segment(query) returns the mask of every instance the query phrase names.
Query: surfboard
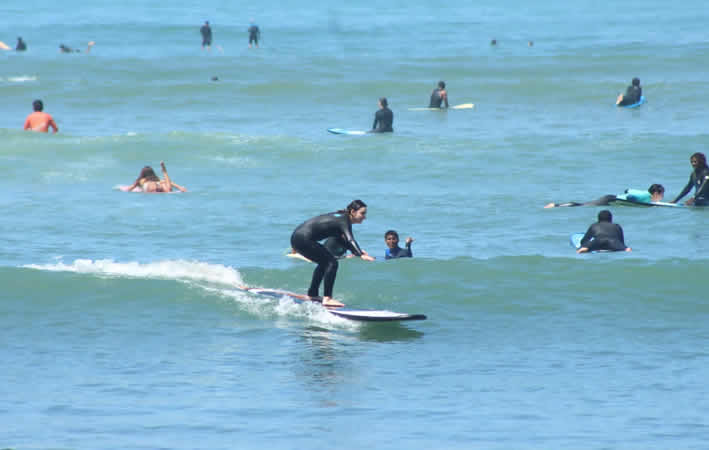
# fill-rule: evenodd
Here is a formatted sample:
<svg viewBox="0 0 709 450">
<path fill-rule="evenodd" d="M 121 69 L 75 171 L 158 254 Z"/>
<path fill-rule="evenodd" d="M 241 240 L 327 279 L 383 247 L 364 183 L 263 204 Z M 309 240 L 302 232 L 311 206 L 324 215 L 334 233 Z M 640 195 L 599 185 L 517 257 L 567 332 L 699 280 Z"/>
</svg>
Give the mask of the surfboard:
<svg viewBox="0 0 709 450">
<path fill-rule="evenodd" d="M 0 50 L 11 50 L 11 48 L 4 43 L 5 42 L 0 41 Z"/>
<path fill-rule="evenodd" d="M 628 105 L 616 105 L 618 106 L 626 108 L 635 108 L 640 106 L 645 103 L 645 97 L 643 96 L 641 96 L 638 102 Z"/>
<path fill-rule="evenodd" d="M 472 109 L 476 106 L 472 103 L 464 103 L 466 104 L 461 104 L 449 107 L 450 108 L 440 108 L 422 107 L 408 108 L 408 110 L 413 111 L 445 111 L 448 109 L 460 110 L 467 109 Z"/>
<path fill-rule="evenodd" d="M 626 199 L 617 199 L 610 203 L 617 205 L 636 207 L 667 207 L 682 208 L 686 206 L 680 204 L 665 202 L 642 202 Z"/>
<path fill-rule="evenodd" d="M 327 131 L 333 134 L 342 135 L 354 135 L 359 136 L 369 134 L 365 131 L 357 130 L 352 130 L 340 128 L 328 128 Z"/>
<path fill-rule="evenodd" d="M 286 256 L 290 258 L 295 259 L 301 260 L 307 262 L 311 262 L 311 263 L 313 262 L 304 256 L 298 253 L 287 253 Z"/>
<path fill-rule="evenodd" d="M 585 233 L 573 233 L 570 237 L 570 245 L 576 249 L 579 249 L 581 246 L 581 241 Z"/>
<path fill-rule="evenodd" d="M 424 320 L 428 317 L 422 314 L 416 314 L 402 313 L 386 310 L 359 309 L 346 307 L 330 307 L 324 306 L 325 310 L 329 313 L 333 315 L 355 321 L 378 322 L 406 321 L 411 320 Z M 242 286 L 238 286 L 239 290 L 258 295 L 262 295 L 277 298 L 287 297 L 298 303 L 308 302 L 321 303 L 323 298 L 317 297 L 313 297 L 283 290 Z"/>
</svg>

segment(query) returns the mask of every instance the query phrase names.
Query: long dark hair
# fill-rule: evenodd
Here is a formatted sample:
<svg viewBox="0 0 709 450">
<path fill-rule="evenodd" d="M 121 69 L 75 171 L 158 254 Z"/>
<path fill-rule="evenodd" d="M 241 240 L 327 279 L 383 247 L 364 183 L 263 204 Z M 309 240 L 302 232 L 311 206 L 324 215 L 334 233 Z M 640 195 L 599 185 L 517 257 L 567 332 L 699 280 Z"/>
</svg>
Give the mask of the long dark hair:
<svg viewBox="0 0 709 450">
<path fill-rule="evenodd" d="M 139 180 L 145 179 L 147 181 L 155 181 L 159 182 L 160 178 L 156 175 L 152 167 L 150 166 L 145 166 L 141 171 L 139 176 L 138 179 Z"/>
<path fill-rule="evenodd" d="M 349 215 L 351 212 L 356 211 L 362 208 L 367 206 L 362 200 L 356 199 L 351 202 L 346 208 L 347 209 L 339 210 L 338 209 L 337 213 Z"/>
<path fill-rule="evenodd" d="M 696 152 L 690 157 L 690 161 L 691 159 L 695 159 L 699 162 L 699 166 L 698 169 L 707 168 L 706 158 L 704 154 L 700 152 Z"/>
</svg>

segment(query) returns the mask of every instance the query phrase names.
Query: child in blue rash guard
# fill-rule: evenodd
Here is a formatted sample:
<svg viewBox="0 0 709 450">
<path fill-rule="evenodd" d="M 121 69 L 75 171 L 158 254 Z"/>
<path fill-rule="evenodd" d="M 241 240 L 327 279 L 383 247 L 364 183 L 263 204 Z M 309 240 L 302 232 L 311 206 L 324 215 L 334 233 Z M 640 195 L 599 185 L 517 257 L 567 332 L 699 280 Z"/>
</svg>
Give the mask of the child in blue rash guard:
<svg viewBox="0 0 709 450">
<path fill-rule="evenodd" d="M 385 233 L 385 241 L 388 248 L 385 251 L 385 259 L 393 259 L 405 257 L 413 257 L 411 249 L 411 245 L 413 241 L 412 237 L 407 237 L 405 244 L 407 248 L 402 249 L 398 246 L 399 240 L 399 236 L 397 232 L 393 230 L 390 230 Z"/>
</svg>

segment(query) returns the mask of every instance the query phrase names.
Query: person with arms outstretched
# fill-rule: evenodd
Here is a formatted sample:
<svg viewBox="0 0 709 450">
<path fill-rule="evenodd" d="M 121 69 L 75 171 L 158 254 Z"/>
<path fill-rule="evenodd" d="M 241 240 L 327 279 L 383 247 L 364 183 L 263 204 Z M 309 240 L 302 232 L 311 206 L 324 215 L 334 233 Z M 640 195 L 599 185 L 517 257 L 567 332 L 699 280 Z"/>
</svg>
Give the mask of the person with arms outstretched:
<svg viewBox="0 0 709 450">
<path fill-rule="evenodd" d="M 690 162 L 693 169 L 688 182 L 684 188 L 671 203 L 676 203 L 684 197 L 694 186 L 695 190 L 695 195 L 686 202 L 687 205 L 702 206 L 709 206 L 709 168 L 706 162 L 706 158 L 703 153 L 697 152 L 690 157 Z"/>
<path fill-rule="evenodd" d="M 581 240 L 581 245 L 576 253 L 583 253 L 601 250 L 612 251 L 623 251 L 630 252 L 632 248 L 625 246 L 623 230 L 620 225 L 612 223 L 612 215 L 610 211 L 606 210 L 601 210 L 598 215 L 598 222 L 591 225 Z"/>
<path fill-rule="evenodd" d="M 161 167 L 164 177 L 163 181 L 157 176 L 151 166 L 145 166 L 141 171 L 138 177 L 132 185 L 120 189 L 128 192 L 161 193 L 166 193 L 171 192 L 173 188 L 175 188 L 182 192 L 186 192 L 187 189 L 173 182 L 170 178 L 163 161 L 161 161 Z"/>
<path fill-rule="evenodd" d="M 319 297 L 319 286 L 324 281 L 322 305 L 336 307 L 344 305 L 332 298 L 334 284 L 338 267 L 337 258 L 323 245 L 319 241 L 329 238 L 339 238 L 354 255 L 368 261 L 375 260 L 361 249 L 354 237 L 352 231 L 352 224 L 361 224 L 366 218 L 367 206 L 362 200 L 354 200 L 343 210 L 314 217 L 304 222 L 295 229 L 291 237 L 291 248 L 318 265 L 314 270 L 307 296 L 315 298 Z"/>
<path fill-rule="evenodd" d="M 388 103 L 387 98 L 383 97 L 378 100 L 379 110 L 375 114 L 375 116 L 371 132 L 375 133 L 388 132 L 393 132 L 393 113 L 388 107 Z"/>
<path fill-rule="evenodd" d="M 447 95 L 446 86 L 444 81 L 439 81 L 437 88 L 433 90 L 430 99 L 429 108 L 442 108 L 442 105 L 445 105 L 445 109 L 449 107 L 448 99 Z"/>
<path fill-rule="evenodd" d="M 55 134 L 58 132 L 58 128 L 53 118 L 50 114 L 43 112 L 43 103 L 40 99 L 33 102 L 33 108 L 34 112 L 28 115 L 24 124 L 24 130 L 29 130 L 48 133 L 50 126 Z"/>
</svg>

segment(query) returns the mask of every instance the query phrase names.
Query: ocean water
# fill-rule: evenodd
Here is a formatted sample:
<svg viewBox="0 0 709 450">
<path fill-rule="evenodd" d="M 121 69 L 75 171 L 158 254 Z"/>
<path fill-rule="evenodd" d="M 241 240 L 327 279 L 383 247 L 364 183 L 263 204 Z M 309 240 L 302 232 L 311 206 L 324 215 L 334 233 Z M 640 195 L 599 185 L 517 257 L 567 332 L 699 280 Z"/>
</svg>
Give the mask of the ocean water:
<svg viewBox="0 0 709 450">
<path fill-rule="evenodd" d="M 518 1 L 434 4 L 417 0 L 387 4 L 265 1 L 257 5 L 129 2 L 92 4 L 35 2 L 29 15 L 26 4 L 12 0 L 0 7 L 0 40 L 11 46 L 20 35 L 29 46 L 27 53 L 0 52 L 0 234 L 0 343 L 0 449 L 365 448 L 585 448 L 590 449 L 705 448 L 709 437 L 709 366 L 706 282 L 709 247 L 708 211 L 697 209 L 610 207 L 633 253 L 577 255 L 569 245 L 569 234 L 586 231 L 601 207 L 543 209 L 548 202 L 583 201 L 661 182 L 671 201 L 689 180 L 691 153 L 707 151 L 706 113 L 709 15 L 704 3 L 553 1 L 538 5 Z M 342 260 L 335 287 L 336 297 L 351 306 L 427 314 L 427 321 L 365 325 L 337 318 L 318 307 L 246 294 L 234 288 L 240 284 L 306 292 L 313 266 L 286 258 L 292 229 L 311 216 L 343 208 L 356 197 L 368 203 L 368 220 L 354 227 L 356 239 L 378 261 Z M 187 193 L 160 196 L 122 193 L 117 187 L 132 183 L 144 164 L 158 168 L 161 160 Z M 326 128 L 369 129 L 380 96 L 386 96 L 395 115 L 393 135 L 331 136 Z M 35 98 L 41 98 L 61 131 L 48 135 L 21 131 Z M 390 228 L 414 239 L 412 260 L 384 261 L 384 232 Z M 475 103 L 474 110 L 420 111 L 439 79 L 447 82 L 451 104 Z M 635 110 L 614 107 L 615 96 L 638 76 L 648 103 Z M 252 17 L 262 30 L 261 48 L 248 50 L 246 29 Z M 213 25 L 214 47 L 203 52 L 198 28 L 206 19 Z M 60 42 L 85 51 L 68 55 L 57 52 Z"/>
</svg>

